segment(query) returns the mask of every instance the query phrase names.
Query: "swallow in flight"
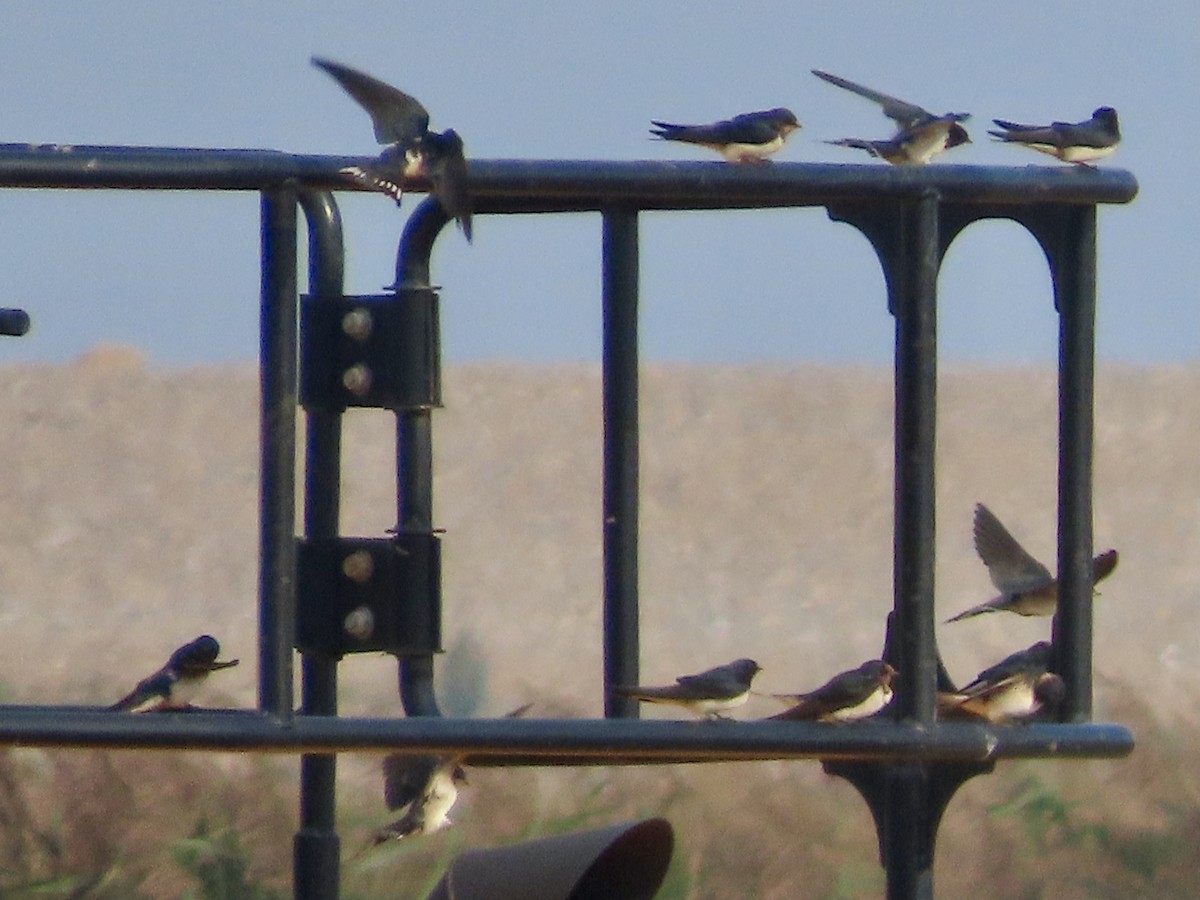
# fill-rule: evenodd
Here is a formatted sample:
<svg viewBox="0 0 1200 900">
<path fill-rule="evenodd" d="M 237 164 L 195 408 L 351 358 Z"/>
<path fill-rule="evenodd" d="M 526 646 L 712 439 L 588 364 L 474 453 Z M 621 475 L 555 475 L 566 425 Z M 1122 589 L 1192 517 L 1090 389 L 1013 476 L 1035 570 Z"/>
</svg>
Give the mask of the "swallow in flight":
<svg viewBox="0 0 1200 900">
<path fill-rule="evenodd" d="M 422 177 L 429 181 L 432 192 L 448 215 L 456 220 L 468 241 L 472 238 L 471 200 L 468 188 L 463 140 L 452 128 L 440 133 L 429 129 L 430 114 L 421 103 L 411 96 L 377 79 L 344 65 L 314 57 L 311 62 L 332 76 L 354 100 L 367 111 L 372 120 L 377 141 L 387 146 L 376 162 L 364 167 L 348 167 L 341 172 L 373 189 L 388 193 L 398 204 L 402 196 L 404 179 Z"/>
<path fill-rule="evenodd" d="M 864 150 L 873 156 L 895 165 L 923 165 L 945 150 L 970 142 L 969 135 L 960 123 L 970 118 L 970 113 L 946 113 L 938 117 L 923 108 L 832 74 L 818 70 L 812 70 L 813 74 L 825 81 L 852 92 L 880 105 L 885 115 L 896 123 L 898 129 L 890 139 L 872 140 L 849 138 L 826 142 L 835 145 Z"/>
<path fill-rule="evenodd" d="M 973 529 L 976 549 L 1000 595 L 986 602 L 966 610 L 947 620 L 953 622 L 990 612 L 1009 611 L 1024 616 L 1049 616 L 1055 614 L 1058 597 L 1058 581 L 1044 565 L 1027 553 L 990 510 L 982 504 L 976 504 Z M 1118 564 L 1118 553 L 1114 548 L 1095 556 L 1092 563 L 1093 585 L 1108 576 Z"/>
<path fill-rule="evenodd" d="M 459 787 L 468 784 L 462 757 L 427 754 L 391 753 L 383 761 L 385 802 L 389 810 L 404 810 L 399 819 L 379 829 L 373 837 L 371 848 L 388 841 L 434 833 L 452 824 L 448 816 L 458 797 Z M 505 718 L 521 717 L 533 704 L 526 704 L 506 714 Z"/>
<path fill-rule="evenodd" d="M 387 841 L 433 833 L 452 824 L 448 814 L 457 800 L 459 786 L 467 784 L 466 772 L 458 758 L 430 755 L 412 756 L 393 753 L 384 759 L 385 788 L 385 800 L 390 810 L 405 809 L 400 818 L 378 830 L 374 836 L 372 847 Z"/>
</svg>

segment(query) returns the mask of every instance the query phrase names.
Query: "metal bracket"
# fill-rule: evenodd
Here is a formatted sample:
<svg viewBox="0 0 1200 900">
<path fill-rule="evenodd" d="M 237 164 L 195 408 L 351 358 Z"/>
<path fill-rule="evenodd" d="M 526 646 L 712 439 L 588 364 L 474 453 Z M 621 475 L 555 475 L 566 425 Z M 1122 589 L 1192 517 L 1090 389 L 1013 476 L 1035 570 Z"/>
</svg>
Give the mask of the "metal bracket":
<svg viewBox="0 0 1200 900">
<path fill-rule="evenodd" d="M 438 322 L 438 294 L 431 288 L 405 287 L 393 294 L 336 296 L 310 295 L 302 296 L 300 340 L 301 367 L 300 400 L 305 409 L 381 408 L 395 410 L 427 409 L 441 406 L 440 336 Z"/>
<path fill-rule="evenodd" d="M 306 538 L 298 540 L 297 648 L 303 652 L 338 657 L 349 653 L 382 651 L 400 656 L 441 652 L 441 590 L 440 541 L 435 534 L 405 532 L 390 538 Z"/>
<path fill-rule="evenodd" d="M 856 788 L 866 801 L 874 819 L 879 843 L 880 862 L 887 872 L 889 884 L 888 896 L 932 897 L 932 866 L 938 827 L 950 799 L 963 783 L 973 777 L 991 772 L 995 765 L 994 761 L 924 764 L 905 764 L 826 760 L 822 765 L 827 774 L 844 778 Z"/>
</svg>

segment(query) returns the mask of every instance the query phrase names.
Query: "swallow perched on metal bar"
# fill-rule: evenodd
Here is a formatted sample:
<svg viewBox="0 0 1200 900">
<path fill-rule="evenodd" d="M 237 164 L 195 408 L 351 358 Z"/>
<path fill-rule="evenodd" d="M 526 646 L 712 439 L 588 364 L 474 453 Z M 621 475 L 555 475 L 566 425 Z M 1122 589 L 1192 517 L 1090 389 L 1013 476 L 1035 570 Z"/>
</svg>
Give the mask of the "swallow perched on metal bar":
<svg viewBox="0 0 1200 900">
<path fill-rule="evenodd" d="M 876 659 L 865 662 L 857 668 L 840 673 L 814 691 L 798 694 L 770 694 L 773 698 L 790 704 L 790 708 L 766 719 L 771 720 L 842 722 L 856 721 L 873 715 L 885 707 L 893 696 L 892 681 L 897 672 L 892 666 L 883 660 Z"/>
<path fill-rule="evenodd" d="M 1046 641 L 1039 641 L 1029 647 L 1011 654 L 995 664 L 981 671 L 974 680 L 962 688 L 960 693 L 970 693 L 982 685 L 1001 681 L 1015 674 L 1028 671 L 1041 672 L 1048 671 L 1052 649 L 1051 644 Z"/>
<path fill-rule="evenodd" d="M 448 215 L 456 220 L 468 241 L 472 239 L 471 199 L 467 184 L 467 175 L 463 141 L 452 128 L 440 133 L 429 129 L 430 115 L 423 105 L 413 97 L 377 79 L 344 65 L 314 57 L 312 63 L 332 76 L 371 117 L 377 142 L 387 146 L 376 163 L 363 167 L 348 167 L 341 172 L 366 185 L 387 194 L 400 204 L 404 179 L 422 177 L 429 181 L 432 192 Z"/>
<path fill-rule="evenodd" d="M 960 123 L 971 118 L 968 113 L 946 113 L 938 117 L 923 108 L 832 74 L 814 69 L 813 74 L 825 81 L 879 104 L 885 115 L 896 123 L 897 131 L 890 139 L 870 140 L 850 138 L 826 142 L 834 145 L 861 149 L 894 165 L 923 165 L 945 150 L 970 142 L 969 135 Z"/>
<path fill-rule="evenodd" d="M 176 710 L 192 709 L 191 699 L 210 672 L 238 665 L 239 660 L 217 661 L 220 649 L 216 639 L 209 635 L 203 635 L 175 650 L 163 667 L 137 684 L 133 691 L 107 709 L 114 711 L 137 712 Z"/>
<path fill-rule="evenodd" d="M 646 702 L 663 703 L 681 706 L 699 716 L 709 719 L 724 718 L 721 712 L 746 704 L 753 678 L 761 669 L 754 660 L 745 658 L 695 674 L 680 676 L 672 686 L 614 686 L 613 693 Z"/>
<path fill-rule="evenodd" d="M 1052 713 L 1065 698 L 1065 684 L 1059 676 L 1047 671 L 1051 648 L 1047 642 L 1039 642 L 1026 649 L 1013 654 L 981 672 L 972 682 L 955 693 L 939 693 L 937 700 L 938 714 L 947 718 L 980 718 L 999 724 L 1027 721 L 1044 714 Z"/>
<path fill-rule="evenodd" d="M 457 800 L 459 787 L 468 783 L 462 757 L 427 754 L 391 753 L 383 761 L 385 803 L 390 810 L 405 810 L 399 819 L 379 829 L 367 849 L 388 841 L 433 833 L 450 825 L 449 813 Z M 533 704 L 526 704 L 506 714 L 505 718 L 521 717 Z"/>
<path fill-rule="evenodd" d="M 1057 611 L 1058 581 L 1044 565 L 1027 553 L 990 510 L 982 504 L 976 504 L 973 527 L 975 547 L 1000 595 L 947 619 L 948 623 L 991 612 L 1008 611 L 1024 616 L 1051 616 Z M 1114 548 L 1095 556 L 1092 564 L 1093 585 L 1108 576 L 1116 566 L 1119 558 Z"/>
<path fill-rule="evenodd" d="M 651 134 L 664 140 L 695 144 L 709 148 L 719 153 L 730 163 L 769 163 L 768 157 L 781 149 L 788 135 L 801 127 L 794 113 L 787 108 L 775 108 L 770 110 L 747 113 L 706 125 L 684 125 L 652 120 Z"/>
<path fill-rule="evenodd" d="M 1094 110 L 1090 119 L 1075 123 L 1054 122 L 1049 125 L 1027 125 L 999 119 L 992 120 L 1001 130 L 987 133 L 1003 142 L 1018 143 L 1066 162 L 1090 167 L 1089 162 L 1112 154 L 1120 140 L 1118 116 L 1113 108 L 1105 106 Z"/>
</svg>

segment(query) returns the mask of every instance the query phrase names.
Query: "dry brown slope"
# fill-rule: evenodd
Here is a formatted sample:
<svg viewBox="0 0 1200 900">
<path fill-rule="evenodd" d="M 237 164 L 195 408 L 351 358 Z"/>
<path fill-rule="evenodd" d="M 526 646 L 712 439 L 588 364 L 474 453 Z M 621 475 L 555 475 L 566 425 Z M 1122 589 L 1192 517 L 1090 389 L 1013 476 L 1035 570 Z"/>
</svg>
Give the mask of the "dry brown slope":
<svg viewBox="0 0 1200 900">
<path fill-rule="evenodd" d="M 252 662 L 256 618 L 257 378 L 253 367 L 178 371 L 148 370 L 133 357 L 108 350 L 64 366 L 0 367 L 0 456 L 6 468 L 0 495 L 0 681 L 9 697 L 95 702 L 201 630 L 217 633 L 230 652 Z M 702 368 L 651 365 L 643 375 L 641 578 L 644 674 L 661 679 L 745 654 L 761 661 L 763 688 L 795 691 L 878 652 L 890 596 L 891 375 L 885 370 L 842 368 Z M 469 630 L 485 644 L 491 669 L 490 706 L 495 708 L 551 689 L 557 701 L 584 712 L 598 711 L 600 552 L 599 378 L 595 366 L 539 367 L 499 364 L 450 368 L 435 425 L 438 524 L 445 527 L 446 644 Z M 1140 687 L 1159 678 L 1186 690 L 1155 701 L 1161 715 L 1194 718 L 1200 634 L 1192 622 L 1200 596 L 1193 560 L 1200 541 L 1200 485 L 1194 453 L 1200 439 L 1200 367 L 1101 370 L 1097 389 L 1096 544 L 1120 548 L 1122 560 L 1096 608 L 1100 702 L 1110 680 Z M 972 505 L 985 500 L 1035 554 L 1052 564 L 1055 468 L 1054 377 L 1042 370 L 943 367 L 938 466 L 938 596 L 946 615 L 988 596 L 990 585 L 969 544 Z M 395 522 L 392 432 L 385 414 L 349 415 L 344 468 L 346 532 L 378 535 Z M 1046 621 L 994 616 L 941 628 L 942 649 L 952 672 L 963 678 L 997 655 L 1047 635 Z M 393 663 L 378 657 L 350 662 L 344 681 L 347 710 L 395 710 Z M 247 664 L 221 679 L 231 698 L 252 703 L 254 668 Z"/>
</svg>

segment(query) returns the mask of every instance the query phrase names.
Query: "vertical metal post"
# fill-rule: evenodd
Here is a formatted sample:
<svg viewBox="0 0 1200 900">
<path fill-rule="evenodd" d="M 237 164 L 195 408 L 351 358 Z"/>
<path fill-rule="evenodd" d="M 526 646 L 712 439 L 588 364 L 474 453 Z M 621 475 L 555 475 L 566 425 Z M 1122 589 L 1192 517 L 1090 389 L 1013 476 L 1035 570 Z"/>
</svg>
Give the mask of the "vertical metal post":
<svg viewBox="0 0 1200 900">
<path fill-rule="evenodd" d="M 1059 473 L 1058 496 L 1059 526 L 1058 571 L 1061 579 L 1058 610 L 1053 626 L 1056 666 L 1068 688 L 1062 717 L 1067 721 L 1087 721 L 1092 713 L 1092 501 L 1094 420 L 1094 350 L 1095 328 L 1096 210 L 1094 206 L 1074 206 L 1067 209 L 1057 257 L 1052 259 L 1054 290 L 1060 325 L 1059 366 Z"/>
<path fill-rule="evenodd" d="M 399 531 L 429 532 L 433 527 L 432 422 L 430 409 L 404 411 L 397 414 L 397 526 Z"/>
<path fill-rule="evenodd" d="M 934 623 L 936 387 L 937 368 L 936 285 L 939 263 L 938 238 L 938 199 L 936 193 L 928 192 L 902 214 L 902 237 L 892 266 L 899 268 L 890 280 L 891 306 L 895 321 L 895 388 L 894 633 L 898 687 L 895 714 L 931 727 L 935 718 L 937 671 Z"/>
<path fill-rule="evenodd" d="M 637 718 L 638 704 L 629 698 L 613 696 L 611 686 L 637 682 L 639 662 L 638 584 L 638 479 L 639 475 L 638 384 L 638 221 L 636 209 L 609 208 L 602 211 L 603 403 L 603 506 L 604 612 L 603 616 L 605 716 Z"/>
<path fill-rule="evenodd" d="M 895 458 L 894 609 L 889 617 L 886 654 L 899 671 L 891 715 L 929 731 L 936 728 L 936 692 L 941 681 L 951 686 L 938 657 L 934 621 L 936 393 L 937 381 L 937 276 L 946 242 L 966 224 L 962 210 L 944 206 L 938 193 L 930 188 L 911 201 L 881 206 L 874 204 L 847 204 L 829 208 L 830 218 L 855 225 L 872 243 L 884 268 L 889 309 L 895 318 Z M 827 760 L 822 763 L 827 773 L 848 779 L 864 797 L 875 821 L 889 900 L 929 900 L 933 895 L 933 857 L 939 824 L 949 800 L 965 780 L 992 770 L 995 762 L 895 764 Z"/>
<path fill-rule="evenodd" d="M 304 754 L 300 763 L 300 827 L 293 841 L 293 873 L 294 897 L 298 900 L 335 900 L 339 893 L 340 840 L 336 830 L 336 754 Z M 311 538 L 335 537 L 338 533 L 340 508 L 340 482 L 342 410 L 310 408 L 307 412 L 304 512 L 305 534 Z M 340 297 L 343 290 L 344 257 L 340 217 L 331 193 L 303 193 L 300 198 L 307 220 L 309 240 L 309 290 L 315 297 Z M 301 710 L 304 715 L 337 715 L 337 660 L 306 653 L 301 658 Z"/>
<path fill-rule="evenodd" d="M 296 561 L 294 513 L 296 436 L 298 312 L 297 273 L 297 193 L 293 183 L 261 192 L 261 264 L 260 445 L 259 708 L 284 720 L 292 716 L 292 655 L 295 631 L 295 581 Z"/>
<path fill-rule="evenodd" d="M 397 481 L 397 530 L 427 533 L 433 530 L 432 420 L 430 409 L 403 410 L 396 414 Z M 415 209 L 406 225 L 398 248 L 394 289 L 398 295 L 406 288 L 430 286 L 430 258 L 434 242 L 450 219 L 436 198 L 429 197 Z M 432 655 L 405 656 L 398 663 L 398 685 L 406 715 L 440 715 L 434 688 Z"/>
<path fill-rule="evenodd" d="M 895 319 L 895 414 L 894 607 L 892 648 L 899 673 L 894 715 L 927 727 L 934 727 L 938 670 L 934 628 L 935 453 L 937 332 L 936 325 L 936 284 L 940 258 L 938 238 L 938 195 L 929 190 L 899 213 L 900 234 L 889 267 L 890 306 Z M 884 803 L 881 842 L 889 900 L 932 898 L 932 855 L 935 836 L 928 767 L 908 765 L 889 769 L 884 779 Z"/>
<path fill-rule="evenodd" d="M 433 530 L 432 423 L 430 409 L 399 411 L 396 415 L 397 475 L 397 531 L 429 532 Z M 426 654 L 402 657 L 399 663 L 398 678 L 402 702 L 408 715 L 440 715 L 434 691 L 432 657 Z"/>
</svg>

